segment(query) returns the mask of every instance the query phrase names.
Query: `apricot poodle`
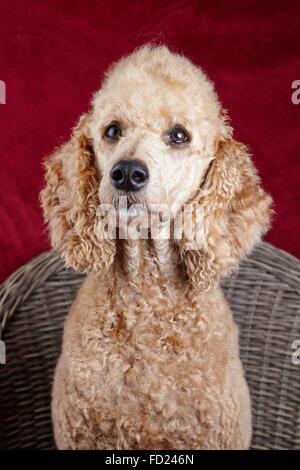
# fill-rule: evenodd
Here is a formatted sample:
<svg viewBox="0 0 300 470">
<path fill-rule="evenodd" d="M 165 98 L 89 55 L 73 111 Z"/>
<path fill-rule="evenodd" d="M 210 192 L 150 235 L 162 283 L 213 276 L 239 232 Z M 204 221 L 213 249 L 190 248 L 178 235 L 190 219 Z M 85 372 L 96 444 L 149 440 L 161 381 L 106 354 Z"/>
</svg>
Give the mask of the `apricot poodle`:
<svg viewBox="0 0 300 470">
<path fill-rule="evenodd" d="M 201 70 L 184 57 L 171 52 L 166 47 L 145 45 L 110 68 L 100 90 L 94 95 L 90 111 L 82 116 L 73 131 L 70 141 L 57 150 L 46 162 L 46 186 L 41 195 L 43 210 L 49 226 L 53 247 L 61 253 L 67 265 L 88 274 L 65 321 L 62 352 L 55 372 L 52 407 L 55 437 L 58 449 L 248 449 L 251 438 L 251 409 L 248 389 L 239 356 L 238 331 L 219 284 L 220 278 L 229 274 L 269 228 L 272 199 L 261 189 L 260 180 L 245 146 L 234 140 L 227 116 L 218 99 L 212 84 Z M 126 197 L 127 203 L 122 210 L 131 222 L 137 215 L 130 209 L 137 204 L 150 214 L 153 206 L 162 204 L 169 208 L 167 219 L 172 224 L 185 205 L 192 207 L 192 223 L 195 217 L 194 207 L 201 207 L 204 223 L 193 225 L 203 232 L 196 245 L 191 246 L 185 236 L 155 237 L 121 237 L 118 217 L 115 237 L 107 229 L 99 230 L 103 216 L 99 206 L 118 207 L 118 196 Z"/>
</svg>

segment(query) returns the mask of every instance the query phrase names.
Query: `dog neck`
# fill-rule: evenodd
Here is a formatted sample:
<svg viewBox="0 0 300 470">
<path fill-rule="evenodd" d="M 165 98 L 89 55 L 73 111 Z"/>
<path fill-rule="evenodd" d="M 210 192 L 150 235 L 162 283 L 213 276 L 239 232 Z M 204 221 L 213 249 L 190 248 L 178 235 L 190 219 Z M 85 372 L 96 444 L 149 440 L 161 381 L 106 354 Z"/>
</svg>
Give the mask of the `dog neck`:
<svg viewBox="0 0 300 470">
<path fill-rule="evenodd" d="M 175 246 L 174 241 L 170 239 L 156 240 L 142 240 L 144 239 L 134 240 L 127 239 L 125 240 L 118 240 L 115 261 L 117 269 L 123 273 L 129 284 L 139 287 L 143 286 L 145 280 L 152 283 L 182 288 L 183 284 L 187 282 L 184 274 L 183 267 L 178 250 Z"/>
</svg>

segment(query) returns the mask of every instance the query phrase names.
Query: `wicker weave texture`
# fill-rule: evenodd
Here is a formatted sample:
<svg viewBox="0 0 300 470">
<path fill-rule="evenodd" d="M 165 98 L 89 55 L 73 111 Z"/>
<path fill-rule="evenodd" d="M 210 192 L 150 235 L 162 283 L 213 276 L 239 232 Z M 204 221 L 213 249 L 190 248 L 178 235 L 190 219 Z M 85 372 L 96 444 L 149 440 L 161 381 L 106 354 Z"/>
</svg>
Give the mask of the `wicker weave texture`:
<svg viewBox="0 0 300 470">
<path fill-rule="evenodd" d="M 238 272 L 224 283 L 224 290 L 234 312 L 235 318 L 240 327 L 240 340 L 241 354 L 251 392 L 253 419 L 253 432 L 252 449 L 300 449 L 300 365 L 292 363 L 292 343 L 300 337 L 300 261 L 266 243 L 262 243 L 248 260 L 242 263 Z M 50 396 L 53 372 L 61 347 L 62 328 L 64 319 L 84 276 L 65 269 L 62 262 L 54 251 L 49 251 L 38 257 L 15 273 L 0 289 L 0 334 L 6 345 L 6 365 L 0 365 L 0 449 L 17 448 L 54 449 L 50 411 Z"/>
</svg>

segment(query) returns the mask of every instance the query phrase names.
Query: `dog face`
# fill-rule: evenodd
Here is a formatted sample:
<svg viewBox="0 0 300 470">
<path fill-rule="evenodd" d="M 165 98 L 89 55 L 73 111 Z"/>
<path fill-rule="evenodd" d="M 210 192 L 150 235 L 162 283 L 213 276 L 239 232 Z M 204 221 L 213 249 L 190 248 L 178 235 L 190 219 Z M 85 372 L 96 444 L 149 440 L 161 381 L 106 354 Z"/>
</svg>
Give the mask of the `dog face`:
<svg viewBox="0 0 300 470">
<path fill-rule="evenodd" d="M 91 112 L 83 115 L 73 131 L 71 139 L 46 160 L 46 187 L 41 194 L 43 210 L 49 225 L 53 246 L 61 252 L 67 265 L 84 272 L 101 272 L 113 263 L 117 240 L 99 238 L 97 228 L 99 221 L 98 207 L 102 204 L 115 204 L 119 196 L 126 196 L 130 204 L 141 204 L 149 210 L 155 204 L 166 205 L 173 216 L 188 202 L 191 206 L 200 205 L 204 216 L 203 244 L 190 251 L 184 238 L 174 241 L 180 253 L 188 278 L 195 288 L 208 289 L 236 266 L 240 258 L 249 252 L 269 227 L 271 198 L 262 189 L 258 175 L 246 148 L 232 138 L 232 129 L 228 124 L 226 113 L 222 110 L 211 83 L 203 73 L 186 58 L 172 53 L 165 47 L 145 46 L 112 66 L 99 92 L 94 96 Z"/>
<path fill-rule="evenodd" d="M 113 68 L 102 88 L 95 96 L 90 124 L 90 130 L 96 158 L 96 162 L 101 179 L 99 190 L 99 200 L 106 204 L 114 203 L 119 195 L 126 195 L 129 202 L 142 204 L 149 208 L 157 203 L 167 205 L 171 213 L 175 214 L 197 191 L 210 164 L 214 157 L 216 137 L 224 132 L 224 124 L 221 118 L 219 104 L 211 84 L 198 69 L 185 59 L 171 54 L 166 48 L 159 49 L 155 55 L 147 47 L 133 56 L 129 56 Z"/>
</svg>

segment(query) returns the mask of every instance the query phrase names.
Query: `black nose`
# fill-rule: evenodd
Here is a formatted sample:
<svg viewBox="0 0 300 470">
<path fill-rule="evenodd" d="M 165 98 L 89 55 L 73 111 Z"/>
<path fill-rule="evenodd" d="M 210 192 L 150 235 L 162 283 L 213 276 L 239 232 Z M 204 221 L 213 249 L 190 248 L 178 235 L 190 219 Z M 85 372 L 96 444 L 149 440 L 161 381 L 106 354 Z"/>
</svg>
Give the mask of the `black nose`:
<svg viewBox="0 0 300 470">
<path fill-rule="evenodd" d="M 149 173 L 147 167 L 138 160 L 121 160 L 115 165 L 113 167 L 110 174 L 112 184 L 118 189 L 128 192 L 133 191 L 138 191 L 146 185 L 149 178 Z"/>
</svg>

